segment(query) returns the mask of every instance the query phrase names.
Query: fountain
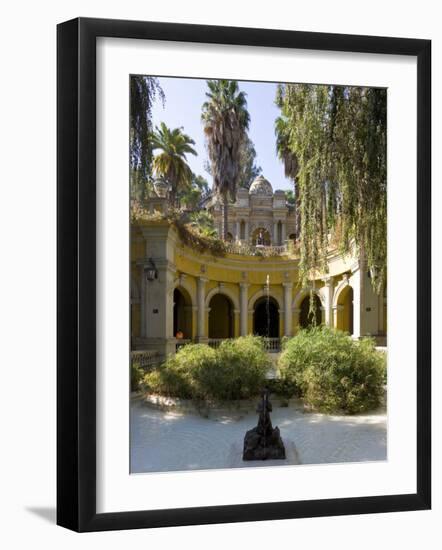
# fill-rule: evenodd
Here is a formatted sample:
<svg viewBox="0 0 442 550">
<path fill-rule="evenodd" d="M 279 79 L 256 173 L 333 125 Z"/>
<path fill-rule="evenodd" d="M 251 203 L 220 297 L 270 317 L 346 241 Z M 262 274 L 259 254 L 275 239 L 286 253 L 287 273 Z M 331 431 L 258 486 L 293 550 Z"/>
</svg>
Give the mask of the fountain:
<svg viewBox="0 0 442 550">
<path fill-rule="evenodd" d="M 267 326 L 267 338 L 271 337 L 270 336 L 270 289 L 269 291 L 270 283 L 270 278 L 269 274 L 267 274 L 266 279 L 266 286 L 265 284 L 266 290 L 266 306 Z"/>
<path fill-rule="evenodd" d="M 280 435 L 280 431 L 278 427 L 273 428 L 270 416 L 272 410 L 272 406 L 269 397 L 269 391 L 266 387 L 262 393 L 262 398 L 257 408 L 259 415 L 258 423 L 256 427 L 247 431 L 244 438 L 243 457 L 244 461 L 256 460 L 279 459 L 286 459 L 286 454 L 284 445 Z"/>
<path fill-rule="evenodd" d="M 270 416 L 272 410 L 272 406 L 269 397 L 269 392 L 268 388 L 264 388 L 261 396 L 261 400 L 257 408 L 259 416 L 257 427 L 247 431 L 244 438 L 243 457 L 243 461 L 256 460 L 279 459 L 286 459 L 286 454 L 284 445 L 280 435 L 280 431 L 278 427 L 273 428 Z M 266 332 L 267 339 L 270 339 L 270 275 L 267 273 L 265 286 L 266 304 L 266 315 L 267 319 Z"/>
</svg>

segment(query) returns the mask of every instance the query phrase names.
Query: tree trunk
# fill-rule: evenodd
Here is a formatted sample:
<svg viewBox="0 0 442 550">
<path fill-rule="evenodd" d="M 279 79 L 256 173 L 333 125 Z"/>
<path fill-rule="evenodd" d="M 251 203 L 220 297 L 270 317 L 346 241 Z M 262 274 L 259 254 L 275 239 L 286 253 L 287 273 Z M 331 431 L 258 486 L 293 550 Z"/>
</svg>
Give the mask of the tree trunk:
<svg viewBox="0 0 442 550">
<path fill-rule="evenodd" d="M 228 225 L 228 198 L 226 193 L 223 198 L 223 222 L 222 233 L 222 237 L 224 241 L 227 241 Z"/>
</svg>

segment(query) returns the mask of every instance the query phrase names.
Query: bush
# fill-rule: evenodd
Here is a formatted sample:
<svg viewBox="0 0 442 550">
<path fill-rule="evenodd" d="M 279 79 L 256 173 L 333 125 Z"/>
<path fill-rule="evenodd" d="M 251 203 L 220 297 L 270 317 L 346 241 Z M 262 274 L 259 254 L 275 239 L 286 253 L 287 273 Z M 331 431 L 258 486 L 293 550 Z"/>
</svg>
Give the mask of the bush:
<svg viewBox="0 0 442 550">
<path fill-rule="evenodd" d="M 265 350 L 262 338 L 251 336 L 246 336 L 231 340 L 226 340 L 222 342 L 218 350 L 218 364 L 217 369 L 218 385 L 216 386 L 214 382 L 210 384 L 213 394 L 217 393 L 219 399 L 243 399 L 258 395 L 266 383 L 266 374 L 270 366 L 267 354 Z"/>
<path fill-rule="evenodd" d="M 144 374 L 144 372 L 142 368 L 136 363 L 132 363 L 131 366 L 131 391 L 137 391 L 143 378 Z"/>
<path fill-rule="evenodd" d="M 231 400 L 248 398 L 258 394 L 265 384 L 265 376 L 269 366 L 267 355 L 261 338 L 248 336 L 222 342 L 218 349 L 214 349 L 204 344 L 189 344 L 183 347 L 173 356 L 169 357 L 161 367 L 145 376 L 144 381 L 147 390 L 153 392 L 175 397 L 190 398 L 197 400 Z"/>
<path fill-rule="evenodd" d="M 371 410 L 379 406 L 383 392 L 383 386 L 386 369 L 385 355 L 376 351 L 373 340 L 368 338 L 356 341 L 343 332 L 324 327 L 301 330 L 298 335 L 286 342 L 280 360 L 280 372 L 284 384 L 300 394 L 308 405 L 317 410 L 327 412 L 341 411 L 352 414 Z"/>
</svg>

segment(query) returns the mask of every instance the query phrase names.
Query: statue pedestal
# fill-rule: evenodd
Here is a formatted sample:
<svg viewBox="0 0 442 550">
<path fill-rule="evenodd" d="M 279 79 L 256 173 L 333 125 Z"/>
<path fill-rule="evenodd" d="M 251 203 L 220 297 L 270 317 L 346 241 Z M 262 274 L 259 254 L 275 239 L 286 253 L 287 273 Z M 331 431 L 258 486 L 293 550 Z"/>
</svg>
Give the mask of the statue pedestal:
<svg viewBox="0 0 442 550">
<path fill-rule="evenodd" d="M 252 460 L 259 460 L 286 459 L 285 447 L 281 438 L 279 428 L 275 427 L 270 434 L 265 436 L 259 433 L 258 426 L 246 432 L 244 440 L 243 460 L 247 461 Z"/>
</svg>

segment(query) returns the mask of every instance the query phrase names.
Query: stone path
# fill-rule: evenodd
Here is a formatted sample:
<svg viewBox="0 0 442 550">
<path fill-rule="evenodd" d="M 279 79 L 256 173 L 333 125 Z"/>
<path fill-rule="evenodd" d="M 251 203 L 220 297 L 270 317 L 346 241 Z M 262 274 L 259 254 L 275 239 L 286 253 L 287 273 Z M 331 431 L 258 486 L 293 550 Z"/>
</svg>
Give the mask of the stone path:
<svg viewBox="0 0 442 550">
<path fill-rule="evenodd" d="M 133 400 L 131 404 L 131 472 L 135 473 L 200 469 L 265 466 L 291 464 L 313 464 L 386 460 L 386 414 L 382 411 L 366 415 L 346 416 L 307 413 L 291 408 L 274 407 L 272 418 L 273 426 L 279 426 L 287 451 L 287 460 L 258 463 L 241 461 L 242 444 L 245 432 L 256 425 L 257 415 L 252 413 L 241 416 L 221 415 L 215 418 L 206 419 L 196 414 L 160 411 L 147 406 L 140 400 Z"/>
</svg>

